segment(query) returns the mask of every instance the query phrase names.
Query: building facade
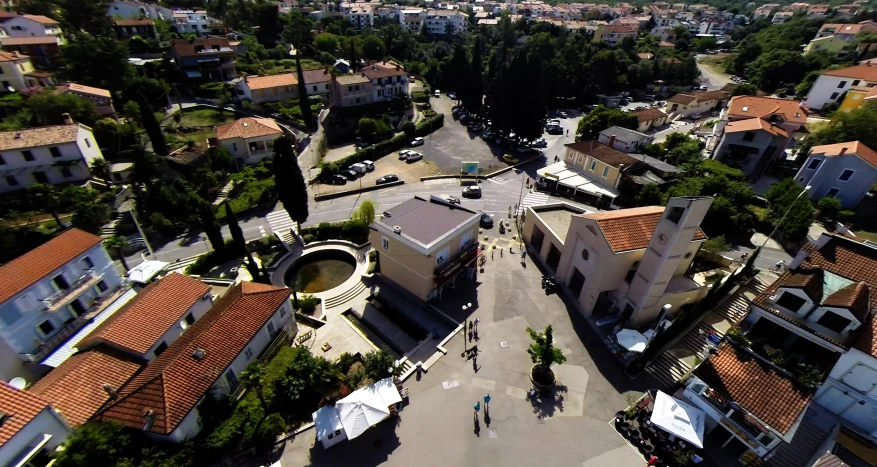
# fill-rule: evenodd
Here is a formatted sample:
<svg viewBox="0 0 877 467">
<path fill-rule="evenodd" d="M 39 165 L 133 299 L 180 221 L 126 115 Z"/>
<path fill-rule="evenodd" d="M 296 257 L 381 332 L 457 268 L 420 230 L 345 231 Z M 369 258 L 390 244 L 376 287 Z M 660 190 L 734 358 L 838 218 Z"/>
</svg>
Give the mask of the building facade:
<svg viewBox="0 0 877 467">
<path fill-rule="evenodd" d="M 0 464 L 6 466 L 39 467 L 50 465 L 53 461 L 50 457 L 54 450 L 65 441 L 71 430 L 64 419 L 47 401 L 26 391 L 18 389 L 4 382 L 0 382 L 0 410 L 3 414 L 3 431 L 0 437 Z"/>
<path fill-rule="evenodd" d="M 833 197 L 839 200 L 844 209 L 854 209 L 877 182 L 877 153 L 858 141 L 828 145 L 814 146 L 794 178 L 800 186 L 810 186 L 808 196 L 815 201 L 825 197 Z"/>
<path fill-rule="evenodd" d="M 814 109 L 821 109 L 827 105 L 841 102 L 844 95 L 853 86 L 870 88 L 877 85 L 877 65 L 867 62 L 842 69 L 828 71 L 821 73 L 811 88 L 804 103 L 808 107 Z"/>
<path fill-rule="evenodd" d="M 283 131 L 275 121 L 269 118 L 253 117 L 245 117 L 216 127 L 216 132 L 218 143 L 229 151 L 234 158 L 247 165 L 255 164 L 265 158 L 273 157 L 273 141 L 283 135 Z"/>
<path fill-rule="evenodd" d="M 215 81 L 229 81 L 237 76 L 235 61 L 236 53 L 229 40 L 221 37 L 202 37 L 191 40 L 178 39 L 171 42 L 171 54 L 176 62 L 176 66 L 189 78 L 194 80 Z"/>
</svg>

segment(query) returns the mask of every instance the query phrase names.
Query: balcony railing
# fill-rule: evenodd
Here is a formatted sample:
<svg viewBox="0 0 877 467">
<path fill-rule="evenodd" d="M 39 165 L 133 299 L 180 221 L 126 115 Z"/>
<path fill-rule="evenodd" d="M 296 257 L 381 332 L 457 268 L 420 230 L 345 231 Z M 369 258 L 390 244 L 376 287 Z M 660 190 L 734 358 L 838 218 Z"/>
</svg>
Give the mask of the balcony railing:
<svg viewBox="0 0 877 467">
<path fill-rule="evenodd" d="M 62 328 L 54 335 L 43 343 L 34 351 L 28 354 L 22 354 L 22 358 L 28 361 L 35 362 L 40 362 L 50 354 L 65 343 L 71 337 L 77 332 L 91 322 L 93 318 L 91 314 L 86 312 L 71 321 Z"/>
<path fill-rule="evenodd" d="M 47 306 L 47 311 L 54 312 L 65 306 L 71 302 L 83 292 L 96 284 L 101 280 L 101 276 L 95 274 L 93 271 L 89 270 L 86 274 L 82 276 L 70 284 L 68 288 L 59 291 L 41 301 Z"/>
</svg>

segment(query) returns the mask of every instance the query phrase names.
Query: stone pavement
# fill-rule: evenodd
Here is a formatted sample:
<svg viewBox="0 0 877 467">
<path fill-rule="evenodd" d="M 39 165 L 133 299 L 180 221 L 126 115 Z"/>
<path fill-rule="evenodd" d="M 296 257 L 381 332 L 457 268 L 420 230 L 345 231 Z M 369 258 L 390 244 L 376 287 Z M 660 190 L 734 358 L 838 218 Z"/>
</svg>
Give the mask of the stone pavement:
<svg viewBox="0 0 877 467">
<path fill-rule="evenodd" d="M 460 285 L 435 305 L 453 318 L 460 319 L 462 303 L 473 303 L 469 319 L 479 318 L 478 341 L 469 343 L 466 334 L 460 332 L 444 346 L 449 352 L 429 369 L 428 373 L 407 379 L 405 386 L 409 388 L 410 401 L 397 418 L 388 420 L 356 439 L 344 442 L 328 450 L 314 444 L 314 430 L 303 432 L 284 446 L 281 459 L 282 465 L 312 465 L 473 466 L 496 465 L 533 466 L 640 466 L 646 463 L 615 431 L 607 422 L 643 390 L 654 386 L 654 380 L 629 380 L 575 308 L 568 307 L 564 299 L 556 295 L 546 296 L 541 288 L 541 272 L 528 259 L 526 267 L 521 266 L 519 256 L 509 254 L 488 261 L 485 273 L 478 275 L 477 282 Z M 532 402 L 525 397 L 530 385 L 528 373 L 532 364 L 527 353 L 530 340 L 525 328 L 543 329 L 547 324 L 553 324 L 557 345 L 568 359 L 565 364 L 553 366 L 558 383 L 555 391 L 544 400 Z M 482 407 L 476 423 L 472 405 L 487 393 L 492 396 L 488 411 Z M 464 346 L 477 344 L 480 351 L 476 360 L 468 360 L 461 356 Z"/>
</svg>

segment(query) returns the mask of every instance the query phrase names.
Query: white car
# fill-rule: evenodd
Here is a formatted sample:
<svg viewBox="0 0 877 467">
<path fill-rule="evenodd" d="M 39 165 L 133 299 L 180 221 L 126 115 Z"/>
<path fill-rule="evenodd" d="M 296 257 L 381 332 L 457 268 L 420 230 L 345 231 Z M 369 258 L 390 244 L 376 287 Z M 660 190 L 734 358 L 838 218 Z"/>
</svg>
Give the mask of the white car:
<svg viewBox="0 0 877 467">
<path fill-rule="evenodd" d="M 690 115 L 690 118 L 694 120 L 698 120 L 698 119 L 702 118 L 702 114 L 700 113 L 695 113 Z"/>
<path fill-rule="evenodd" d="M 441 94 L 442 93 L 438 90 L 435 90 L 434 95 L 435 98 L 440 98 Z"/>
<path fill-rule="evenodd" d="M 411 154 L 415 152 L 410 150 L 405 149 L 407 150 L 400 150 L 398 159 L 400 160 L 404 160 Z"/>
<path fill-rule="evenodd" d="M 416 137 L 409 145 L 413 147 L 423 145 L 425 141 L 424 140 L 422 137 Z"/>
<path fill-rule="evenodd" d="M 419 153 L 411 151 L 413 152 L 409 153 L 406 159 L 406 162 L 411 163 L 411 162 L 415 162 L 420 160 L 423 159 L 423 155 Z"/>
<path fill-rule="evenodd" d="M 375 170 L 375 165 L 373 161 L 367 160 L 363 160 L 362 163 L 366 168 L 367 171 L 371 171 Z"/>
</svg>

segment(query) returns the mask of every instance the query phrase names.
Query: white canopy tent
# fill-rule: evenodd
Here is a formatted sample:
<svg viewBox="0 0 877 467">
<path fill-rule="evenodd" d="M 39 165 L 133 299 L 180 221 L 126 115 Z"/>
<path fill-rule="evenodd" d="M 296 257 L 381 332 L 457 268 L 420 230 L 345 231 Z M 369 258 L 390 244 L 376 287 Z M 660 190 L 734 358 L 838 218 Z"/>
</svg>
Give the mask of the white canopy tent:
<svg viewBox="0 0 877 467">
<path fill-rule="evenodd" d="M 632 352 L 643 352 L 648 344 L 648 338 L 642 334 L 635 330 L 629 329 L 623 329 L 616 334 L 616 338 L 620 346 Z"/>
<path fill-rule="evenodd" d="M 312 418 L 314 422 L 315 426 L 316 439 L 320 441 L 325 449 L 347 438 L 340 419 L 336 407 L 327 405 L 322 407 L 312 414 Z"/>
<path fill-rule="evenodd" d="M 312 414 L 318 439 L 322 442 L 325 449 L 344 439 L 353 439 L 359 436 L 369 428 L 388 418 L 391 414 L 390 407 L 402 401 L 402 397 L 392 379 L 388 377 L 368 386 L 358 389 L 339 401 L 333 406 L 324 406 Z"/>
<path fill-rule="evenodd" d="M 147 284 L 158 274 L 166 268 L 171 263 L 155 260 L 148 261 L 145 261 L 134 267 L 129 270 L 128 276 L 131 281 L 143 284 Z"/>
<path fill-rule="evenodd" d="M 658 428 L 685 440 L 698 448 L 703 448 L 705 413 L 701 410 L 668 395 L 658 390 L 654 403 L 650 421 Z"/>
<path fill-rule="evenodd" d="M 620 195 L 616 189 L 604 186 L 589 177 L 587 172 L 585 172 L 576 167 L 568 165 L 565 161 L 560 161 L 538 170 L 537 174 L 542 177 L 549 179 L 558 186 L 562 186 L 573 189 L 574 193 L 583 192 L 596 196 L 603 196 L 611 198 L 615 198 Z"/>
</svg>

